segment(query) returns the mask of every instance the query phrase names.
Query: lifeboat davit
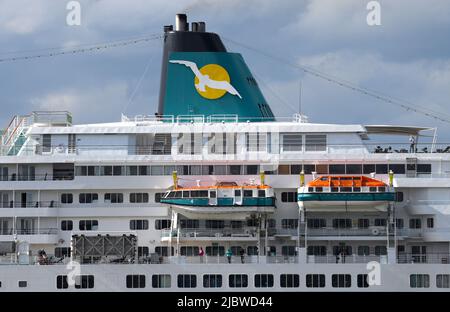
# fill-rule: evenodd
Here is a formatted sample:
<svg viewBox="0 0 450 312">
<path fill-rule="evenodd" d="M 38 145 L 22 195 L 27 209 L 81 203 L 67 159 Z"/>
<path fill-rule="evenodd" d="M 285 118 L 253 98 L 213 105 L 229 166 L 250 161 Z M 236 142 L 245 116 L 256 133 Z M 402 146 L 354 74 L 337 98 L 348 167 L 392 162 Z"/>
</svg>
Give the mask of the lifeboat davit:
<svg viewBox="0 0 450 312">
<path fill-rule="evenodd" d="M 306 185 L 298 189 L 298 201 L 301 208 L 318 211 L 337 211 L 342 210 L 347 211 L 351 210 L 358 211 L 371 211 L 375 210 L 380 211 L 384 211 L 388 208 L 389 203 L 395 201 L 395 194 L 394 189 L 382 181 L 372 178 L 364 176 L 320 176 Z"/>
</svg>

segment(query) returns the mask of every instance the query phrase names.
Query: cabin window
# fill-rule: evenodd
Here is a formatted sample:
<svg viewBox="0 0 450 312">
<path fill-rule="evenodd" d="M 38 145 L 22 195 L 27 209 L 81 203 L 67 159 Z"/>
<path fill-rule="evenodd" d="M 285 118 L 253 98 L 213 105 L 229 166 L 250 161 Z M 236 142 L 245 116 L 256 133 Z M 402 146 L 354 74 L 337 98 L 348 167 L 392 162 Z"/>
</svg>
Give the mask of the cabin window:
<svg viewBox="0 0 450 312">
<path fill-rule="evenodd" d="M 207 246 L 205 250 L 207 256 L 224 256 L 225 254 L 225 250 L 224 246 Z"/>
<path fill-rule="evenodd" d="M 350 219 L 333 219 L 333 228 L 351 228 L 352 226 L 352 220 Z"/>
<path fill-rule="evenodd" d="M 73 221 L 71 220 L 62 220 L 61 223 L 61 230 L 64 231 L 72 231 L 73 229 Z"/>
<path fill-rule="evenodd" d="M 93 203 L 97 201 L 98 201 L 98 194 L 96 193 L 80 193 L 79 196 L 79 203 L 82 204 L 86 204 Z"/>
<path fill-rule="evenodd" d="M 148 203 L 149 201 L 149 197 L 148 193 L 130 193 L 129 198 L 130 203 Z M 160 194 L 162 193 L 158 193 L 156 194 Z M 156 203 L 156 200 L 155 201 Z"/>
<path fill-rule="evenodd" d="M 340 192 L 352 192 L 352 187 L 340 187 Z"/>
<path fill-rule="evenodd" d="M 285 288 L 298 288 L 299 286 L 299 275 L 297 274 L 281 274 L 280 277 L 280 287 Z"/>
<path fill-rule="evenodd" d="M 330 188 L 331 192 L 338 192 L 339 190 L 339 188 L 337 187 L 332 187 Z"/>
<path fill-rule="evenodd" d="M 170 288 L 171 286 L 171 276 L 168 274 L 160 274 L 156 275 L 152 275 L 152 287 L 155 288 Z"/>
<path fill-rule="evenodd" d="M 285 229 L 296 229 L 298 226 L 298 219 L 282 219 L 282 228 Z"/>
<path fill-rule="evenodd" d="M 384 227 L 385 227 L 387 223 L 386 219 L 377 218 L 376 220 L 375 218 L 374 224 L 375 226 Z"/>
<path fill-rule="evenodd" d="M 434 228 L 434 218 L 427 218 L 427 228 Z"/>
<path fill-rule="evenodd" d="M 363 229 L 365 229 L 369 227 L 369 219 L 358 219 L 358 228 Z"/>
<path fill-rule="evenodd" d="M 216 191 L 210 191 L 210 198 L 216 198 Z"/>
<path fill-rule="evenodd" d="M 370 247 L 368 246 L 358 246 L 357 252 L 358 254 L 358 256 L 366 256 L 370 255 Z"/>
<path fill-rule="evenodd" d="M 192 229 L 199 228 L 199 220 L 187 219 L 184 219 L 180 220 L 180 228 L 185 229 Z"/>
<path fill-rule="evenodd" d="M 307 134 L 305 137 L 305 145 L 306 151 L 326 151 L 327 141 L 327 137 L 326 135 L 318 134 Z"/>
<path fill-rule="evenodd" d="M 243 193 L 244 197 L 253 197 L 253 191 L 251 190 L 244 190 Z"/>
<path fill-rule="evenodd" d="M 149 228 L 149 221 L 144 219 L 145 220 L 130 220 L 130 230 L 148 230 Z"/>
<path fill-rule="evenodd" d="M 450 288 L 450 275 L 448 274 L 437 274 L 436 277 L 436 287 L 439 288 Z"/>
<path fill-rule="evenodd" d="M 296 247 L 294 246 L 282 246 L 282 255 L 285 256 L 295 256 L 297 255 L 296 251 Z"/>
<path fill-rule="evenodd" d="M 169 255 L 169 247 L 167 246 L 158 246 L 156 247 L 155 248 L 155 253 L 156 253 L 161 257 L 168 257 Z M 170 252 L 170 256 L 173 256 L 174 254 L 174 247 L 171 247 Z"/>
<path fill-rule="evenodd" d="M 323 192 L 323 187 L 315 187 L 315 192 Z"/>
<path fill-rule="evenodd" d="M 205 227 L 209 229 L 220 229 L 225 227 L 225 223 L 224 220 L 205 220 Z"/>
<path fill-rule="evenodd" d="M 395 201 L 398 202 L 403 202 L 404 198 L 404 193 L 402 192 L 396 192 L 395 195 Z"/>
<path fill-rule="evenodd" d="M 364 164 L 363 167 L 363 173 L 365 174 L 369 174 L 375 172 L 376 172 L 375 169 L 375 165 L 373 164 Z"/>
<path fill-rule="evenodd" d="M 411 274 L 410 277 L 410 287 L 413 288 L 429 288 L 430 286 L 429 275 L 427 274 Z"/>
<path fill-rule="evenodd" d="M 323 274 L 307 274 L 306 277 L 306 287 L 311 288 L 324 288 L 325 286 L 325 275 Z"/>
<path fill-rule="evenodd" d="M 319 174 L 328 174 L 329 170 L 329 166 L 326 164 L 317 164 L 316 167 L 316 172 Z"/>
<path fill-rule="evenodd" d="M 178 153 L 179 154 L 192 155 L 197 154 L 201 154 L 202 146 L 202 133 L 179 133 L 177 141 Z"/>
<path fill-rule="evenodd" d="M 314 187 L 308 187 L 308 192 L 314 192 Z"/>
<path fill-rule="evenodd" d="M 190 192 L 188 191 L 182 191 L 182 197 L 185 198 L 189 198 L 190 196 Z"/>
<path fill-rule="evenodd" d="M 61 194 L 61 203 L 66 204 L 72 204 L 73 202 L 73 194 L 69 193 L 65 193 Z"/>
<path fill-rule="evenodd" d="M 307 219 L 307 224 L 308 228 L 315 229 L 319 228 L 323 228 L 326 227 L 326 219 L 319 219 L 315 218 L 317 219 Z"/>
<path fill-rule="evenodd" d="M 377 190 L 377 188 L 375 187 L 369 187 L 369 191 L 372 192 L 376 192 Z"/>
<path fill-rule="evenodd" d="M 267 219 L 267 227 L 270 228 L 276 228 L 276 220 L 274 219 Z"/>
<path fill-rule="evenodd" d="M 202 175 L 202 169 L 201 165 L 191 165 L 190 168 L 190 175 Z"/>
<path fill-rule="evenodd" d="M 197 286 L 197 279 L 196 275 L 192 274 L 179 274 L 177 278 L 178 284 L 178 288 L 196 288 Z"/>
<path fill-rule="evenodd" d="M 159 220 L 155 220 L 155 228 L 156 230 L 167 229 L 171 227 L 171 220 L 167 219 L 157 219 Z"/>
<path fill-rule="evenodd" d="M 182 191 L 176 191 L 174 197 L 177 198 L 182 198 Z"/>
<path fill-rule="evenodd" d="M 126 287 L 129 288 L 145 288 L 146 284 L 145 281 L 146 283 L 145 275 L 127 275 L 126 278 Z"/>
<path fill-rule="evenodd" d="M 367 288 L 369 287 L 368 278 L 368 274 L 358 274 L 357 277 L 357 287 L 360 288 Z"/>
<path fill-rule="evenodd" d="M 291 165 L 290 167 L 290 171 L 291 175 L 297 175 L 301 173 L 302 169 L 302 165 Z"/>
<path fill-rule="evenodd" d="M 170 191 L 166 197 L 167 198 L 174 198 L 175 196 L 175 191 Z"/>
<path fill-rule="evenodd" d="M 278 168 L 278 174 L 281 175 L 289 175 L 290 173 L 290 166 L 288 165 L 279 165 Z"/>
<path fill-rule="evenodd" d="M 93 231 L 98 230 L 98 220 L 80 220 L 79 223 L 79 230 L 84 231 Z"/>
<path fill-rule="evenodd" d="M 240 197 L 241 195 L 241 190 L 234 190 L 234 196 L 236 197 Z"/>
<path fill-rule="evenodd" d="M 305 174 L 310 174 L 315 171 L 316 171 L 315 167 L 317 167 L 313 164 L 307 164 L 303 165 L 303 170 Z"/>
<path fill-rule="evenodd" d="M 266 197 L 266 191 L 264 190 L 258 190 L 258 197 L 262 198 Z"/>
<path fill-rule="evenodd" d="M 338 256 L 342 255 L 349 256 L 353 254 L 353 251 L 352 246 L 349 246 L 342 245 L 338 246 L 333 246 L 333 255 Z M 346 259 L 342 259 L 340 260 L 344 260 Z"/>
<path fill-rule="evenodd" d="M 257 274 L 254 276 L 255 286 L 257 288 L 270 288 L 274 286 L 274 278 L 272 274 Z"/>
<path fill-rule="evenodd" d="M 415 218 L 409 220 L 409 228 L 412 229 L 420 229 L 421 227 L 421 219 Z"/>
<path fill-rule="evenodd" d="M 104 199 L 105 203 L 123 203 L 123 194 L 121 193 L 105 193 L 104 195 Z"/>
<path fill-rule="evenodd" d="M 51 134 L 43 134 L 42 137 L 42 152 L 47 153 L 51 152 L 52 144 L 52 139 Z"/>
<path fill-rule="evenodd" d="M 232 288 L 244 288 L 248 287 L 248 275 L 244 274 L 230 274 L 229 277 L 229 287 Z"/>
<path fill-rule="evenodd" d="M 203 191 L 199 191 L 199 197 L 206 198 L 208 197 L 208 191 L 206 190 L 201 190 Z"/>
<path fill-rule="evenodd" d="M 307 254 L 309 255 L 320 256 L 326 256 L 327 253 L 326 246 L 308 246 L 307 250 Z"/>
<path fill-rule="evenodd" d="M 60 258 L 66 257 L 70 257 L 71 253 L 71 248 L 69 247 L 56 247 L 54 251 L 55 255 L 55 257 Z"/>
<path fill-rule="evenodd" d="M 383 255 L 387 255 L 387 247 L 385 246 L 375 246 L 375 255 L 379 256 Z"/>
<path fill-rule="evenodd" d="M 180 252 L 181 256 L 198 256 L 199 254 L 199 247 L 195 246 L 183 246 L 180 248 Z"/>
<path fill-rule="evenodd" d="M 147 257 L 149 254 L 149 247 L 145 246 L 138 246 L 138 257 Z"/>
<path fill-rule="evenodd" d="M 89 289 L 94 288 L 94 276 L 92 275 L 78 275 L 80 276 L 75 276 L 75 288 L 78 289 Z"/>
<path fill-rule="evenodd" d="M 250 175 L 256 175 L 258 174 L 259 166 L 257 165 L 247 165 L 243 168 L 245 168 L 245 174 Z"/>
<path fill-rule="evenodd" d="M 329 167 L 329 173 L 332 174 L 345 174 L 345 165 L 343 164 L 330 164 Z"/>
<path fill-rule="evenodd" d="M 303 138 L 302 134 L 296 133 L 288 133 L 290 134 L 285 133 L 287 134 L 282 134 L 282 151 L 286 152 L 301 151 L 302 151 Z"/>
<path fill-rule="evenodd" d="M 353 187 L 353 192 L 361 192 L 361 188 L 359 187 Z"/>
<path fill-rule="evenodd" d="M 386 164 L 376 164 L 375 167 L 375 172 L 378 174 L 387 174 L 388 172 L 388 165 Z"/>
<path fill-rule="evenodd" d="M 164 170 L 163 166 L 151 166 L 150 169 L 151 175 L 154 176 L 160 176 L 164 175 Z M 182 174 L 187 174 L 182 171 L 179 171 L 181 175 Z"/>
<path fill-rule="evenodd" d="M 247 254 L 250 256 L 256 255 L 260 254 L 258 252 L 258 247 L 256 246 L 248 246 L 247 249 Z"/>
<path fill-rule="evenodd" d="M 389 170 L 392 170 L 394 174 L 405 174 L 405 164 L 389 164 Z"/>
<path fill-rule="evenodd" d="M 242 166 L 240 165 L 230 165 L 229 168 L 229 174 L 232 175 L 241 175 L 242 173 Z"/>
<path fill-rule="evenodd" d="M 362 165 L 360 164 L 347 164 L 346 167 L 346 173 L 349 174 L 362 174 Z"/>
<path fill-rule="evenodd" d="M 67 275 L 58 275 L 56 279 L 56 285 L 57 289 L 67 289 L 68 287 L 68 282 Z"/>
<path fill-rule="evenodd" d="M 222 275 L 218 274 L 207 274 L 203 275 L 203 287 L 206 288 L 218 288 L 222 287 Z"/>
<path fill-rule="evenodd" d="M 347 288 L 351 287 L 351 275 L 349 274 L 333 274 L 332 277 L 332 287 L 337 288 Z"/>
<path fill-rule="evenodd" d="M 386 187 L 382 186 L 378 187 L 378 192 L 386 192 Z"/>
<path fill-rule="evenodd" d="M 397 229 L 403 229 L 404 227 L 404 220 L 399 218 L 397 218 L 396 221 L 396 225 Z"/>
<path fill-rule="evenodd" d="M 431 164 L 417 164 L 417 173 L 423 174 L 427 174 L 432 172 Z"/>
</svg>

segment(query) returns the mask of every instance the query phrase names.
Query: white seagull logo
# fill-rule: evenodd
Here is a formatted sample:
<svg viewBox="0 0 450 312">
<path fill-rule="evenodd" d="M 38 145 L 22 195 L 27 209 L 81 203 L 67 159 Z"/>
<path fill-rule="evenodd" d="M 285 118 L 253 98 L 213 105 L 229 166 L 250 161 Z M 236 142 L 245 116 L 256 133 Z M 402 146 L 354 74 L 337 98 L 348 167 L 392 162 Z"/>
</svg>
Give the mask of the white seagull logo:
<svg viewBox="0 0 450 312">
<path fill-rule="evenodd" d="M 215 89 L 224 90 L 233 95 L 237 95 L 241 100 L 242 98 L 238 91 L 227 81 L 219 81 L 211 79 L 208 75 L 203 75 L 199 70 L 196 64 L 193 62 L 181 60 L 169 60 L 170 63 L 180 64 L 184 65 L 188 67 L 193 71 L 194 75 L 199 79 L 199 83 L 194 85 L 199 91 L 204 92 L 206 91 L 205 86 Z"/>
</svg>

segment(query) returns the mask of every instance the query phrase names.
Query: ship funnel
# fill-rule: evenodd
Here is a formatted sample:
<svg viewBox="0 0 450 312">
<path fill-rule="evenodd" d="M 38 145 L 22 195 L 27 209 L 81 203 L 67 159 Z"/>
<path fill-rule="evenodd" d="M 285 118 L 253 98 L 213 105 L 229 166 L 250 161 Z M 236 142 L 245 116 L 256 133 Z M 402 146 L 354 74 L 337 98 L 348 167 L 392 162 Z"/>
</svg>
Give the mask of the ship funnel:
<svg viewBox="0 0 450 312">
<path fill-rule="evenodd" d="M 176 117 L 182 115 L 203 115 L 206 119 L 210 116 L 231 115 L 240 117 L 250 121 L 273 121 L 274 117 L 272 112 L 260 90 L 257 83 L 241 55 L 237 53 L 231 53 L 227 51 L 218 34 L 206 31 L 206 22 L 193 22 L 190 32 L 186 14 L 176 14 L 175 27 L 169 26 L 164 26 L 164 42 L 158 110 L 158 115 L 171 115 Z M 237 120 L 230 118 L 226 121 Z"/>
</svg>

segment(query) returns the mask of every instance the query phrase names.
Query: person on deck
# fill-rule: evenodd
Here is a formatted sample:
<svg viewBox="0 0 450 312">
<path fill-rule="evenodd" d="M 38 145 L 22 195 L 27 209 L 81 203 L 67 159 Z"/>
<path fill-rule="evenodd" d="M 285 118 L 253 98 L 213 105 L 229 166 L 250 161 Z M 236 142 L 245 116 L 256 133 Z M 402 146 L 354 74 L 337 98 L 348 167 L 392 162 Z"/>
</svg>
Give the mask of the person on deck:
<svg viewBox="0 0 450 312">
<path fill-rule="evenodd" d="M 226 256 L 228 260 L 228 263 L 231 263 L 232 252 L 231 248 L 229 248 L 226 253 Z"/>
</svg>

